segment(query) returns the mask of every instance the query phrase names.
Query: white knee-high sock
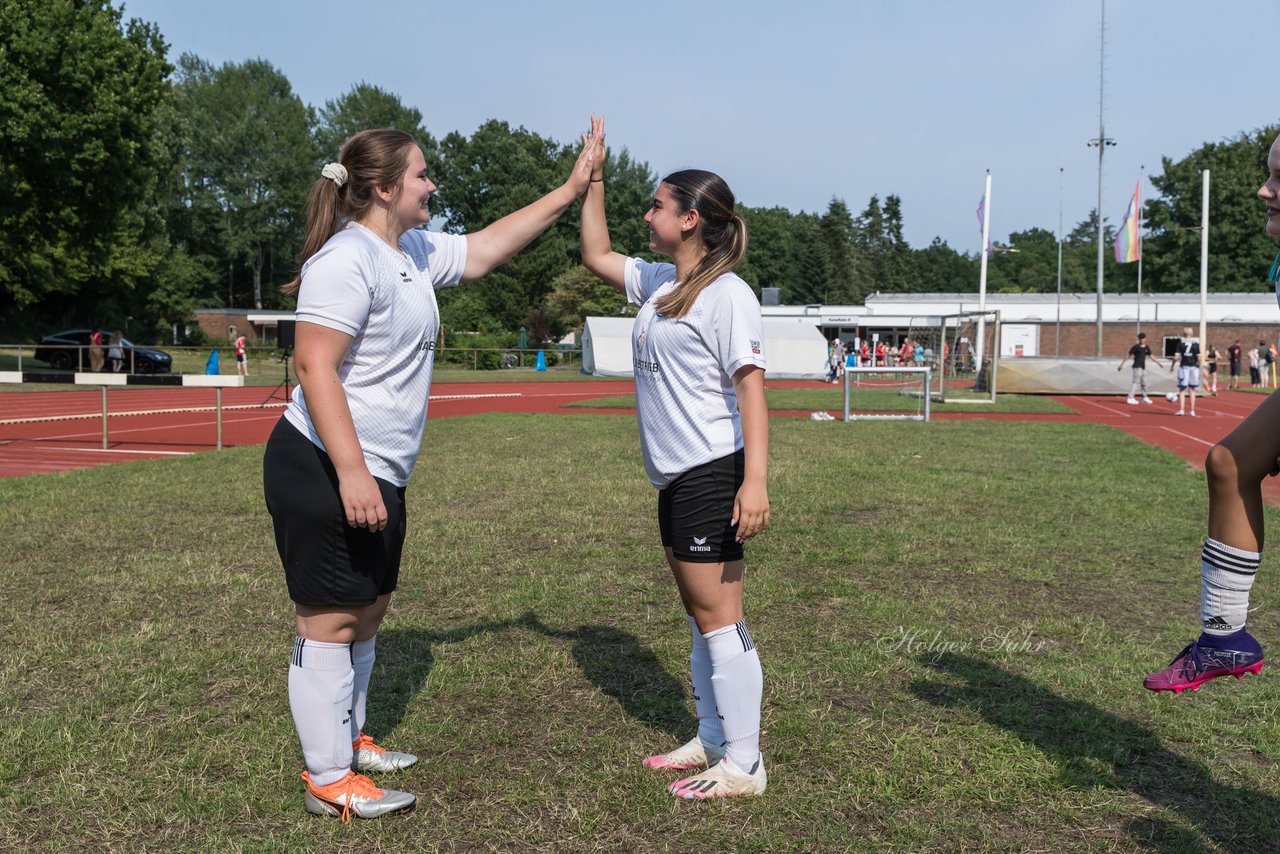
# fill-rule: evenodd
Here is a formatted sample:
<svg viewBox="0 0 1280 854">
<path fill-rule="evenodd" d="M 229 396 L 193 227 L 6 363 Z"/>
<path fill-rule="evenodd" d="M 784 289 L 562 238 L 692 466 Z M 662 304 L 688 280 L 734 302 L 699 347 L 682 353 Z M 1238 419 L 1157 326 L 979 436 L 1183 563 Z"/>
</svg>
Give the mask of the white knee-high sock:
<svg viewBox="0 0 1280 854">
<path fill-rule="evenodd" d="M 712 679 L 712 666 L 707 642 L 692 616 L 687 615 L 692 635 L 692 649 L 690 657 L 691 679 L 696 710 L 699 722 L 698 735 L 703 745 L 721 752 L 725 743 L 724 730 L 717 710 Z"/>
<path fill-rule="evenodd" d="M 759 735 L 763 686 L 763 674 L 753 640 L 747 630 L 745 620 L 705 634 L 712 670 L 712 683 L 716 704 L 722 723 L 728 755 L 739 768 L 749 773 L 753 772 L 759 759 Z"/>
<path fill-rule="evenodd" d="M 299 637 L 295 640 L 289 675 L 288 690 L 292 714 L 302 747 L 306 766 L 313 784 L 323 786 L 341 779 L 350 771 L 353 755 L 350 735 L 354 674 L 351 664 L 351 646 L 347 644 L 325 643 Z"/>
<path fill-rule="evenodd" d="M 1261 560 L 1261 554 L 1232 547 L 1206 537 L 1202 553 L 1202 591 L 1201 614 L 1203 632 L 1210 635 L 1225 636 L 1240 630 L 1245 626 L 1247 616 L 1249 593 Z"/>
<path fill-rule="evenodd" d="M 351 740 L 355 741 L 362 731 L 366 720 L 366 704 L 371 673 L 375 660 L 376 635 L 364 641 L 355 641 L 352 646 L 351 663 L 354 672 L 353 695 L 353 709 L 350 728 Z"/>
</svg>

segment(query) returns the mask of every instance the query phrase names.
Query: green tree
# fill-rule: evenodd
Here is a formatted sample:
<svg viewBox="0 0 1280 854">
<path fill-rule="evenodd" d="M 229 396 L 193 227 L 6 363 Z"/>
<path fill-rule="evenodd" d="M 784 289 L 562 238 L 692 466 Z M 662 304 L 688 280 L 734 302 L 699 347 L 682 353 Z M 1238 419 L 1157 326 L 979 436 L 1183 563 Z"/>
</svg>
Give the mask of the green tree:
<svg viewBox="0 0 1280 854">
<path fill-rule="evenodd" d="M 735 271 L 758 292 L 761 287 L 776 287 L 781 289 L 784 297 L 795 288 L 793 282 L 795 276 L 792 253 L 792 225 L 793 215 L 786 208 L 752 208 L 740 206 L 738 211 L 747 225 L 748 237 L 748 252 L 745 260 Z"/>
<path fill-rule="evenodd" d="M 979 259 L 957 252 L 939 237 L 935 237 L 928 247 L 913 251 L 914 286 L 911 292 L 926 293 L 959 293 L 977 291 L 979 277 Z"/>
<path fill-rule="evenodd" d="M 323 159 L 336 162 L 343 142 L 359 131 L 378 128 L 393 128 L 413 135 L 424 149 L 429 172 L 438 170 L 438 144 L 423 124 L 423 117 L 418 109 L 404 105 L 398 96 L 371 84 L 360 82 L 340 98 L 327 100 L 319 111 L 316 135 L 318 152 Z"/>
<path fill-rule="evenodd" d="M 572 329 L 580 335 L 586 316 L 615 316 L 631 313 L 624 294 L 617 289 L 601 280 L 581 265 L 577 265 L 558 275 L 551 283 L 551 288 L 546 300 L 546 313 L 552 324 L 552 333 L 559 336 Z"/>
<path fill-rule="evenodd" d="M 1145 202 L 1144 211 L 1149 232 L 1143 244 L 1144 264 L 1144 289 L 1174 292 L 1199 291 L 1200 271 L 1200 233 L 1202 210 L 1202 171 L 1210 169 L 1209 286 L 1214 291 L 1236 292 L 1266 288 L 1265 277 L 1274 252 L 1274 240 L 1264 233 L 1265 215 L 1255 193 L 1266 176 L 1265 162 L 1272 142 L 1280 130 L 1280 125 L 1271 125 L 1222 142 L 1206 144 L 1179 161 L 1162 158 L 1162 173 L 1151 175 L 1151 180 L 1162 196 Z"/>
<path fill-rule="evenodd" d="M 859 215 L 852 228 L 851 237 L 862 276 L 854 290 L 853 302 L 861 302 L 867 294 L 885 289 L 885 261 L 887 253 L 884 214 L 878 196 L 874 195 L 869 200 L 867 208 Z"/>
<path fill-rule="evenodd" d="M 790 257 L 792 277 L 783 295 L 785 303 L 803 305 L 830 302 L 831 267 L 828 256 L 828 244 L 823 229 L 823 219 L 814 214 L 800 213 L 793 218 L 791 226 Z"/>
<path fill-rule="evenodd" d="M 506 123 L 491 119 L 468 138 L 453 132 L 442 140 L 438 199 L 446 230 L 457 233 L 473 232 L 532 202 L 563 183 L 578 153 L 580 142 L 563 145 L 522 128 L 513 129 Z M 557 276 L 579 263 L 580 253 L 578 206 L 574 205 L 549 229 L 513 259 L 478 282 L 465 284 L 459 293 L 442 293 L 442 313 L 451 314 L 453 300 L 463 300 L 462 291 L 470 295 L 463 304 L 476 300 L 484 307 L 484 323 L 509 331 L 527 323 L 543 305 Z M 614 247 L 627 254 L 647 255 L 648 229 L 642 217 L 650 205 L 657 183 L 646 164 L 633 160 L 625 149 L 607 155 L 605 205 Z M 479 322 L 473 311 L 454 318 Z"/>
<path fill-rule="evenodd" d="M 844 200 L 833 197 L 829 203 L 827 211 L 821 218 L 820 231 L 824 247 L 828 275 L 822 302 L 834 304 L 857 303 L 867 292 L 865 283 L 859 280 L 859 266 L 855 257 L 855 227 L 851 213 Z"/>
<path fill-rule="evenodd" d="M 158 161 L 162 156 L 156 134 L 156 114 L 169 97 L 167 79 L 172 70 L 165 57 L 165 46 L 156 26 L 135 20 L 122 25 L 122 13 L 105 0 L 6 0 L 0 7 L 0 264 L 0 314 L 13 326 L 21 323 L 13 311 L 38 307 L 30 322 L 115 322 L 119 305 L 153 275 L 167 252 L 162 221 L 152 213 Z"/>
<path fill-rule="evenodd" d="M 891 293 L 911 291 L 914 287 L 912 266 L 913 256 L 903 234 L 903 216 L 900 196 L 888 194 L 885 199 L 883 211 L 884 216 L 883 237 L 882 279 L 880 290 Z"/>
<path fill-rule="evenodd" d="M 263 276 L 266 271 L 278 285 L 293 277 L 307 195 L 318 173 L 319 161 L 313 138 L 314 112 L 297 97 L 285 75 L 263 60 L 228 63 L 216 69 L 193 54 L 181 56 L 177 103 L 185 124 L 183 160 L 187 198 L 193 209 L 193 225 L 200 242 L 231 271 L 237 263 L 250 268 L 254 307 L 263 307 Z M 269 293 L 273 304 L 277 300 L 274 286 Z"/>
</svg>

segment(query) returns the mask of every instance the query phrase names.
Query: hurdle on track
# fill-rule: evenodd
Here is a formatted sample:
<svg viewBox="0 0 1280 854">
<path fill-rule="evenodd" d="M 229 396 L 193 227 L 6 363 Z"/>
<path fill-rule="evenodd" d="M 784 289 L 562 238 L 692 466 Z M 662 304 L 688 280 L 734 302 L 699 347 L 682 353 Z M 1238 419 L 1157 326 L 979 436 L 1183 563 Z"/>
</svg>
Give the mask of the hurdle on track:
<svg viewBox="0 0 1280 854">
<path fill-rule="evenodd" d="M 244 387 L 244 377 L 239 375 L 216 375 L 71 373 L 46 371 L 0 371 L 0 383 L 14 384 L 35 383 L 69 384 L 101 387 L 102 446 L 104 450 L 108 449 L 108 408 L 107 391 L 109 386 L 152 386 L 213 387 L 216 391 L 217 450 L 223 450 L 223 419 L 222 388 L 227 387 Z"/>
</svg>

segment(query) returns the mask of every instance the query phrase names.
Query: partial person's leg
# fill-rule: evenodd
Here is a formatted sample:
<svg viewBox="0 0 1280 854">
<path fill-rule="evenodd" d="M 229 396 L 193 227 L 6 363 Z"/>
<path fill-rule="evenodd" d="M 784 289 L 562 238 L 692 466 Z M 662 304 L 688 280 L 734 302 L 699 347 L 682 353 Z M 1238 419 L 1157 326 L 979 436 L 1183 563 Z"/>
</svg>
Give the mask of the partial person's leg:
<svg viewBox="0 0 1280 854">
<path fill-rule="evenodd" d="M 390 602 L 391 594 L 386 594 L 378 597 L 374 604 L 367 607 L 361 617 L 356 633 L 352 649 L 352 662 L 355 678 L 353 692 L 353 714 L 351 718 L 351 741 L 355 741 L 360 737 L 366 718 L 367 696 L 372 669 L 376 658 L 376 635 Z"/>
<path fill-rule="evenodd" d="M 768 783 L 759 746 L 763 675 L 755 645 L 743 617 L 742 594 L 744 563 L 740 560 L 723 563 L 693 563 L 675 559 L 672 564 L 686 605 L 705 641 L 710 662 L 712 688 L 724 735 L 726 756 L 721 761 L 700 774 L 673 782 L 668 789 L 673 795 L 687 799 L 761 794 Z"/>
<path fill-rule="evenodd" d="M 748 773 L 753 771 L 759 758 L 759 728 L 763 681 L 763 674 L 753 640 L 746 626 L 743 610 L 743 582 L 745 567 L 742 560 L 725 563 L 693 563 L 674 560 L 674 571 L 688 610 L 706 642 L 711 666 L 711 682 L 716 704 L 722 723 L 726 752 L 738 767 Z"/>
<path fill-rule="evenodd" d="M 322 787 L 343 779 L 351 771 L 352 751 L 349 730 L 353 704 L 354 676 L 351 645 L 354 640 L 361 609 L 295 605 L 297 631 L 289 674 L 289 697 L 292 714 L 302 747 L 310 781 L 314 786 Z"/>
<path fill-rule="evenodd" d="M 1260 563 L 1264 539 L 1262 480 L 1275 471 L 1280 453 L 1280 395 L 1272 394 L 1231 433 L 1209 452 L 1205 462 L 1209 493 L 1208 535 L 1203 546 L 1201 561 L 1202 594 L 1200 612 L 1202 631 L 1199 639 L 1181 652 L 1167 668 L 1149 675 L 1143 684 L 1149 689 L 1182 692 L 1217 677 L 1259 672 L 1264 662 L 1262 647 L 1246 630 L 1250 591 Z"/>
<path fill-rule="evenodd" d="M 417 763 L 417 755 L 389 750 L 376 743 L 374 739 L 364 731 L 371 673 L 376 659 L 377 632 L 384 617 L 391 598 L 389 593 L 381 596 L 363 612 L 352 647 L 352 663 L 354 675 L 352 715 L 350 721 L 350 738 L 352 743 L 354 768 L 361 772 L 385 772 L 401 770 Z"/>
<path fill-rule="evenodd" d="M 685 589 L 678 563 L 673 554 L 672 549 L 668 547 L 665 551 L 668 564 L 676 581 L 690 628 L 692 643 L 690 659 L 691 679 L 699 724 L 698 736 L 710 760 L 722 756 L 725 748 L 725 736 L 722 722 L 717 709 L 712 679 L 712 665 L 708 644 L 693 612 L 690 598 Z"/>
</svg>

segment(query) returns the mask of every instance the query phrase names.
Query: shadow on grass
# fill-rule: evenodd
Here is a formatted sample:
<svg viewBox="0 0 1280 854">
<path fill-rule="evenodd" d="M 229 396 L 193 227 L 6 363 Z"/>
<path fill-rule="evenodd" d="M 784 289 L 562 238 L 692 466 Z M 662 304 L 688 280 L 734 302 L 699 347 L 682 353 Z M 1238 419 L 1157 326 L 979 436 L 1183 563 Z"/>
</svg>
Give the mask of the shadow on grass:
<svg viewBox="0 0 1280 854">
<path fill-rule="evenodd" d="M 1212 778 L 1209 767 L 1166 749 L 1152 731 L 1081 700 L 1066 699 L 991 662 L 964 655 L 946 654 L 920 661 L 924 666 L 959 677 L 965 684 L 957 686 L 940 682 L 916 681 L 910 689 L 919 698 L 939 707 L 973 709 L 992 725 L 1000 727 L 1040 750 L 1059 767 L 1064 786 L 1081 789 L 1097 786 L 1125 789 L 1153 804 L 1178 812 L 1225 852 L 1280 852 L 1280 801 L 1270 795 L 1221 783 Z M 1155 816 L 1131 820 L 1127 830 L 1134 842 L 1154 850 L 1204 850 L 1200 835 Z"/>
<path fill-rule="evenodd" d="M 378 633 L 377 660 L 367 730 L 376 737 L 396 728 L 404 718 L 414 697 L 425 683 L 434 661 L 434 647 L 464 641 L 477 635 L 517 628 L 530 629 L 552 639 L 571 642 L 571 653 L 586 678 L 604 694 L 615 699 L 626 713 L 645 725 L 662 730 L 683 742 L 697 729 L 697 721 L 687 712 L 685 684 L 668 673 L 654 654 L 633 635 L 610 626 L 580 626 L 574 629 L 554 629 L 543 623 L 535 613 L 529 612 L 514 620 L 481 622 L 448 630 L 431 632 L 414 629 L 383 627 Z"/>
<path fill-rule="evenodd" d="M 697 721 L 687 712 L 685 683 L 669 674 L 654 654 L 642 645 L 634 635 L 610 626 L 586 625 L 570 630 L 549 628 L 532 611 L 520 618 L 522 624 L 548 637 L 572 642 L 571 653 L 586 677 L 603 693 L 615 699 L 626 713 L 644 725 L 662 730 L 678 741 L 686 741 L 697 728 Z"/>
<path fill-rule="evenodd" d="M 370 734 L 379 737 L 399 726 L 413 699 L 425 683 L 434 661 L 434 650 L 436 646 L 462 642 L 481 634 L 503 631 L 521 624 L 518 620 L 480 622 L 452 629 L 432 632 L 409 628 L 380 627 L 377 637 L 377 657 L 373 677 L 366 729 Z"/>
</svg>

